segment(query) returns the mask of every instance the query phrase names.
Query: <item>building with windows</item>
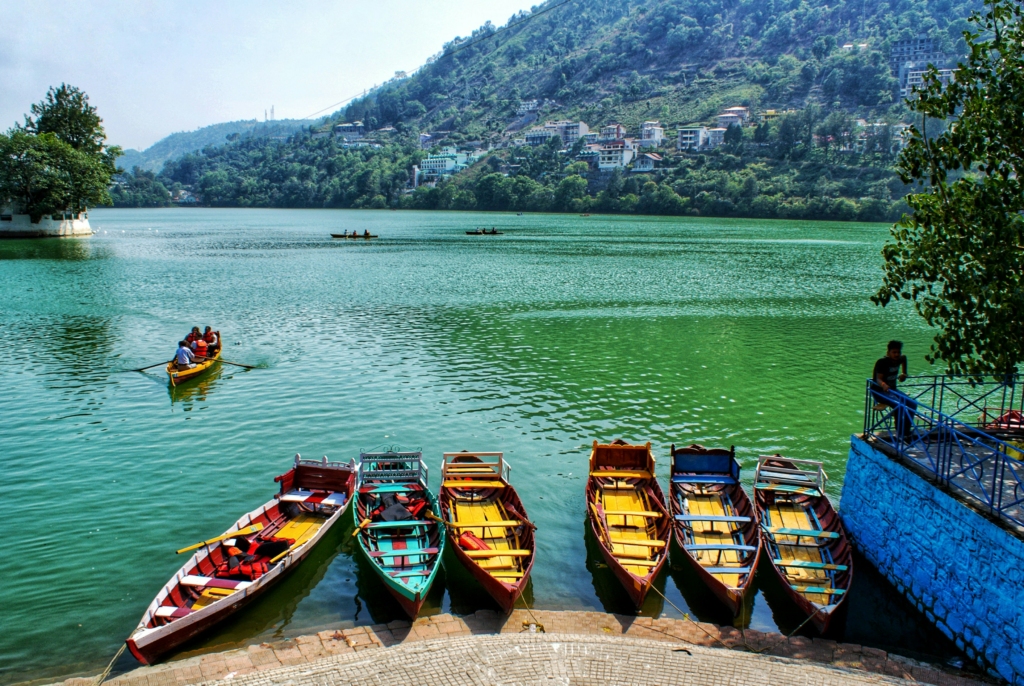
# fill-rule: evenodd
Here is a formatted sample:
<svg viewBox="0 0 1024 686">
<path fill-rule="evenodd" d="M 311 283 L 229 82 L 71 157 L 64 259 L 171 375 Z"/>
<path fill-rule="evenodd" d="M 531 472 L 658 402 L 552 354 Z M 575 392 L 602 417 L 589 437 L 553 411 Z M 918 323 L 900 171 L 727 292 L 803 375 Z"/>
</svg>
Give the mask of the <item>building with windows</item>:
<svg viewBox="0 0 1024 686">
<path fill-rule="evenodd" d="M 727 130 L 726 128 L 719 127 L 708 129 L 707 148 L 713 148 L 718 147 L 724 143 L 724 135 Z"/>
<path fill-rule="evenodd" d="M 658 147 L 662 144 L 664 137 L 664 130 L 659 121 L 645 121 L 641 126 L 641 134 L 639 144 L 644 147 Z"/>
<path fill-rule="evenodd" d="M 560 137 L 557 131 L 552 128 L 544 127 L 537 127 L 527 131 L 524 136 L 527 145 L 535 147 L 547 144 L 548 140 L 553 137 Z"/>
<path fill-rule="evenodd" d="M 661 156 L 654 153 L 640 153 L 633 165 L 631 171 L 635 173 L 648 173 L 654 171 L 656 164 L 662 160 Z"/>
<path fill-rule="evenodd" d="M 708 129 L 703 126 L 694 126 L 679 129 L 678 134 L 677 149 L 682 150 L 700 150 L 707 146 L 708 142 Z"/>
<path fill-rule="evenodd" d="M 365 137 L 366 130 L 362 121 L 354 121 L 356 122 L 338 124 L 334 128 L 334 132 L 335 136 L 347 141 L 352 141 L 361 139 Z"/>
<path fill-rule="evenodd" d="M 440 153 L 427 155 L 420 163 L 420 176 L 425 180 L 434 180 L 453 175 L 465 169 L 471 165 L 479 158 L 479 154 L 475 153 L 459 152 L 453 145 L 441 149 Z"/>
<path fill-rule="evenodd" d="M 598 168 L 602 171 L 608 171 L 618 168 L 624 168 L 632 161 L 634 154 L 633 149 L 627 146 L 625 140 L 618 140 L 602 144 L 599 150 L 599 157 Z"/>
<path fill-rule="evenodd" d="M 621 124 L 616 123 L 604 126 L 600 130 L 600 140 L 620 140 L 626 137 L 626 129 Z"/>
</svg>

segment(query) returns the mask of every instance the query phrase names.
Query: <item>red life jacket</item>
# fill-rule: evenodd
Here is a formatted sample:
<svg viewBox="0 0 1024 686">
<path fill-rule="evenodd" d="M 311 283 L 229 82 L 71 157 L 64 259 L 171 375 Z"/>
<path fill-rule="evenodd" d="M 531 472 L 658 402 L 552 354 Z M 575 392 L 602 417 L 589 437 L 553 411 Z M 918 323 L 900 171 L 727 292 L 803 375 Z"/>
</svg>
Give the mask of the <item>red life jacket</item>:
<svg viewBox="0 0 1024 686">
<path fill-rule="evenodd" d="M 211 345 L 214 343 L 216 336 L 215 332 L 211 331 L 211 332 L 204 334 L 203 339 L 206 343 Z"/>
<path fill-rule="evenodd" d="M 196 346 L 195 353 L 197 357 L 204 357 L 207 355 L 207 351 L 208 347 L 206 342 L 201 338 L 195 341 Z"/>
</svg>

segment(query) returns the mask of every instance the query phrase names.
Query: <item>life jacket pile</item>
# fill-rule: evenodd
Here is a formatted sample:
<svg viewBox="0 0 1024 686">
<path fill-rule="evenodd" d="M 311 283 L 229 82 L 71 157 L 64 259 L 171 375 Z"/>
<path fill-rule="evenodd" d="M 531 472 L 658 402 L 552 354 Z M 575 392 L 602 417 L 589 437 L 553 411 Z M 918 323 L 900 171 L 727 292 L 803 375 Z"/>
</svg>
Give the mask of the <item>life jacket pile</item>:
<svg viewBox="0 0 1024 686">
<path fill-rule="evenodd" d="M 217 577 L 231 577 L 242 576 L 254 581 L 267 573 L 270 568 L 269 562 L 272 558 L 266 555 L 256 555 L 257 550 L 269 544 L 278 544 L 277 548 L 282 552 L 293 546 L 296 540 L 281 538 L 270 537 L 260 542 L 249 542 L 244 539 L 236 539 L 236 543 L 244 545 L 246 550 L 233 546 L 225 547 L 223 561 L 217 565 Z"/>
</svg>

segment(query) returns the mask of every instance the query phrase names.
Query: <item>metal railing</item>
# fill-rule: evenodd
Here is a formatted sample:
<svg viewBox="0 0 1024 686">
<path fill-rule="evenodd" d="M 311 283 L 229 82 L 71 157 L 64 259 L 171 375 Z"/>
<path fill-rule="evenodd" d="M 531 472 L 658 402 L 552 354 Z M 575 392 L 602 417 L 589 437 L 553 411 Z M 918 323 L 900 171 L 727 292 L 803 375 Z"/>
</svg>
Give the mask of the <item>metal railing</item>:
<svg viewBox="0 0 1024 686">
<path fill-rule="evenodd" d="M 916 377 L 901 385 L 898 391 L 883 392 L 869 379 L 866 388 L 864 436 L 880 443 L 899 456 L 923 469 L 937 484 L 995 516 L 1024 527 L 1024 443 L 1013 442 L 1008 434 L 1019 433 L 1018 428 L 996 419 L 1008 417 L 1020 399 L 1014 392 L 1013 384 L 1002 384 L 1003 389 L 936 377 Z M 945 413 L 924 401 L 932 400 L 953 410 L 952 414 Z"/>
<path fill-rule="evenodd" d="M 1016 394 L 1019 378 L 1017 374 L 999 378 L 987 378 L 979 380 L 975 377 L 956 375 L 933 376 L 923 375 L 910 378 L 899 384 L 899 390 L 914 399 L 966 425 L 981 429 L 994 429 L 993 424 L 1006 415 L 1017 417 L 1008 428 L 1024 429 L 1024 425 L 1020 418 L 1024 409 L 1024 393 Z"/>
</svg>

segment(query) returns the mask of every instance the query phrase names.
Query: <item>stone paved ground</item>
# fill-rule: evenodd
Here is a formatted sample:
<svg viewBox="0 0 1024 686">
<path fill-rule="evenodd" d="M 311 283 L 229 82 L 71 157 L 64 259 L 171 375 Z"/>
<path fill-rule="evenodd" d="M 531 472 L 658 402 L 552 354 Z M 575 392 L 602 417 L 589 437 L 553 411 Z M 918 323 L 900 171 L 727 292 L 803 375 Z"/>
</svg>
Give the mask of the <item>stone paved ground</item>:
<svg viewBox="0 0 1024 686">
<path fill-rule="evenodd" d="M 324 631 L 314 635 L 188 658 L 128 672 L 106 681 L 108 686 L 179 686 L 218 681 L 249 685 L 330 686 L 350 683 L 411 684 L 584 683 L 793 684 L 903 683 L 907 680 L 943 686 L 967 686 L 981 682 L 872 648 L 832 641 L 740 630 L 681 619 L 637 617 L 601 613 L 515 610 L 508 618 L 486 610 L 460 618 L 448 614 L 378 625 Z M 75 678 L 64 681 L 64 686 L 92 686 L 96 680 Z M 530 633 L 538 622 L 546 633 Z"/>
</svg>

